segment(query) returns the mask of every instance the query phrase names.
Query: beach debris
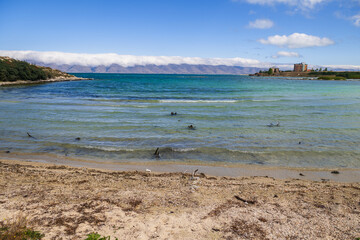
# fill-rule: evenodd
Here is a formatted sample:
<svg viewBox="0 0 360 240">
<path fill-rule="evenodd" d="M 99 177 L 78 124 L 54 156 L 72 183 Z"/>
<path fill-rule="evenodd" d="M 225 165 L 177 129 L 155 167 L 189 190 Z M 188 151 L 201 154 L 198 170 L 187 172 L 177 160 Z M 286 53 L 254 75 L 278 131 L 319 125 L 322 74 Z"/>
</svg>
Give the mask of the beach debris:
<svg viewBox="0 0 360 240">
<path fill-rule="evenodd" d="M 197 129 L 196 128 L 195 126 L 191 125 L 190 126 L 189 124 L 188 129 L 193 130 Z"/>
<path fill-rule="evenodd" d="M 75 139 L 76 141 L 80 141 L 82 139 L 80 137 L 76 137 Z"/>
<path fill-rule="evenodd" d="M 151 172 L 151 170 L 150 169 L 146 169 L 146 172 Z"/>
<path fill-rule="evenodd" d="M 4 152 L 6 153 L 10 153 L 10 151 L 8 150 L 6 151 Z"/>
<path fill-rule="evenodd" d="M 301 176 L 306 176 L 304 174 L 300 173 L 298 174 Z"/>
<path fill-rule="evenodd" d="M 275 193 L 274 198 L 278 198 L 278 194 L 277 196 Z"/>
<path fill-rule="evenodd" d="M 221 230 L 218 228 L 213 227 L 212 230 L 216 232 L 219 232 Z"/>
<path fill-rule="evenodd" d="M 339 174 L 341 172 L 334 170 L 336 171 L 331 171 L 331 174 Z"/>
<path fill-rule="evenodd" d="M 177 112 L 171 112 L 171 114 L 172 116 L 177 115 Z"/>
<path fill-rule="evenodd" d="M 155 152 L 154 155 L 155 158 L 160 158 L 159 147 L 158 147 Z"/>
<path fill-rule="evenodd" d="M 247 204 L 255 204 L 256 202 L 257 201 L 250 200 L 246 200 L 236 195 L 234 197 L 238 200 L 243 202 Z"/>
<path fill-rule="evenodd" d="M 28 137 L 36 139 L 36 138 L 32 136 L 32 135 L 27 132 Z"/>
<path fill-rule="evenodd" d="M 200 178 L 196 177 L 195 176 L 198 171 L 198 169 L 196 169 L 195 171 L 194 169 L 194 173 L 193 171 L 191 178 L 190 176 L 190 180 L 197 180 Z"/>
</svg>

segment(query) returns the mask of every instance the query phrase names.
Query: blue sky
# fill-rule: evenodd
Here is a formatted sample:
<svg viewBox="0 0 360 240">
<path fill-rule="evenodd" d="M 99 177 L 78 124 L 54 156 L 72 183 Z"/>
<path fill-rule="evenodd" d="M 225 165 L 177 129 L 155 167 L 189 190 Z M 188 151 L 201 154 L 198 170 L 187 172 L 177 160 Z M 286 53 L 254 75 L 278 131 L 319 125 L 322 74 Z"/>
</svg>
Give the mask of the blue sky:
<svg viewBox="0 0 360 240">
<path fill-rule="evenodd" d="M 211 58 L 233 58 L 254 59 L 260 62 L 283 63 L 292 63 L 304 61 L 314 65 L 360 65 L 360 0 L 191 0 L 166 0 L 97 1 L 37 0 L 0 0 L 0 50 L 9 51 L 29 50 L 36 51 L 52 51 L 70 53 L 87 53 L 92 54 L 115 53 L 121 55 L 152 56 L 173 56 Z"/>
</svg>

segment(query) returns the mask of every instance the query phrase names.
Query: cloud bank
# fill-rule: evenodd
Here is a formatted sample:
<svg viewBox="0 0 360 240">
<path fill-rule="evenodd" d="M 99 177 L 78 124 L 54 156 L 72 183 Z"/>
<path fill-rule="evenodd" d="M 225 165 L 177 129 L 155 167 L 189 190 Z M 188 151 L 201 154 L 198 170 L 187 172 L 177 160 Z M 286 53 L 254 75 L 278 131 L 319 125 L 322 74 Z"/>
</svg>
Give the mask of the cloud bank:
<svg viewBox="0 0 360 240">
<path fill-rule="evenodd" d="M 250 21 L 248 27 L 251 28 L 264 29 L 268 29 L 272 27 L 273 27 L 274 23 L 271 20 L 267 19 L 257 19 L 254 21 Z"/>
<path fill-rule="evenodd" d="M 124 55 L 120 55 L 113 53 L 97 54 L 75 53 L 53 52 L 23 51 L 8 51 L 0 50 L 0 56 L 8 56 L 20 60 L 32 61 L 50 64 L 59 64 L 89 66 L 98 66 L 100 65 L 109 66 L 113 64 L 117 64 L 124 67 L 130 67 L 138 65 L 151 65 L 149 64 L 158 65 L 181 64 L 206 65 L 210 65 L 214 66 L 219 65 L 249 67 L 259 67 L 264 65 L 259 60 L 242 58 L 207 58 L 191 57 L 169 56 L 144 56 Z"/>
<path fill-rule="evenodd" d="M 142 65 L 142 66 L 151 64 L 156 65 L 182 64 L 205 65 L 219 66 L 217 65 L 234 66 L 249 67 L 268 68 L 274 66 L 280 67 L 282 69 L 293 69 L 293 63 L 285 63 L 263 62 L 255 59 L 237 58 L 206 58 L 190 57 L 168 56 L 145 56 L 119 55 L 114 53 L 100 54 L 71 53 L 57 52 L 21 51 L 16 51 L 0 50 L 0 56 L 6 56 L 20 60 L 39 63 L 60 65 L 64 64 L 69 65 L 76 65 L 93 67 L 102 65 L 109 66 L 113 64 L 117 64 L 124 67 L 130 67 L 138 65 Z M 360 65 L 325 65 L 321 67 L 326 67 L 334 69 L 341 69 L 358 70 L 360 69 Z M 297 52 L 291 52 L 281 51 L 276 54 L 283 57 L 296 56 Z"/>
<path fill-rule="evenodd" d="M 331 45 L 335 43 L 334 41 L 330 39 L 325 37 L 321 38 L 316 36 L 309 35 L 302 33 L 294 33 L 288 36 L 284 35 L 278 35 L 270 36 L 266 39 L 262 39 L 258 40 L 260 43 L 269 45 L 273 45 L 281 47 L 294 48 L 318 47 L 321 47 Z"/>
<path fill-rule="evenodd" d="M 279 51 L 276 55 L 272 56 L 272 58 L 287 57 L 298 57 L 296 58 L 302 57 L 298 54 L 300 53 L 295 52 Z"/>
</svg>

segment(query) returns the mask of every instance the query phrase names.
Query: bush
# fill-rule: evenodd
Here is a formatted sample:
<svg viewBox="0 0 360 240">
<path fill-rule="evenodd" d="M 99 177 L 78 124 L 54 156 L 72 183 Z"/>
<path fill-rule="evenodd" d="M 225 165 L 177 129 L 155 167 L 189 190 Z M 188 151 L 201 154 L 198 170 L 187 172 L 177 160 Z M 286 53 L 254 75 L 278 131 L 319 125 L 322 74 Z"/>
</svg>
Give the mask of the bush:
<svg viewBox="0 0 360 240">
<path fill-rule="evenodd" d="M 61 76 L 69 77 L 70 75 L 57 70 L 54 70 L 50 68 L 36 66 L 28 63 L 24 61 L 20 61 L 13 59 L 5 57 L 0 57 L 0 81 L 11 81 L 24 80 L 31 81 L 44 80 Z"/>
<path fill-rule="evenodd" d="M 10 239 L 15 240 L 39 240 L 43 238 L 44 234 L 27 227 L 27 223 L 26 218 L 22 216 L 18 216 L 14 221 L 3 223 L 5 222 L 0 222 L 0 240 L 6 240 Z"/>
<path fill-rule="evenodd" d="M 85 240 L 111 240 L 110 237 L 111 236 L 104 237 L 97 233 L 93 233 L 89 234 Z M 115 240 L 118 240 L 116 237 Z"/>
</svg>

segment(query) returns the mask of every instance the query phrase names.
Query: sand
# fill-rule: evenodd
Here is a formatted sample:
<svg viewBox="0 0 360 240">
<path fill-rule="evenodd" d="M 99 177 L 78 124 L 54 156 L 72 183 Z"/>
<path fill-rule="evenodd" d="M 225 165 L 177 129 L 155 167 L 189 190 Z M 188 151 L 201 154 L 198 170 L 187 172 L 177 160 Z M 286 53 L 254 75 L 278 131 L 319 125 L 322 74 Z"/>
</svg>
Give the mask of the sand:
<svg viewBox="0 0 360 240">
<path fill-rule="evenodd" d="M 0 160 L 0 221 L 10 221 L 22 214 L 27 216 L 29 226 L 45 234 L 45 239 L 85 239 L 87 234 L 97 232 L 102 235 L 120 239 L 354 239 L 360 237 L 360 182 L 315 181 L 295 179 L 277 179 L 270 177 L 232 177 L 208 176 L 200 171 L 193 177 L 188 173 L 158 173 L 141 171 L 116 171 L 73 167 L 44 163 L 9 160 Z"/>
</svg>

